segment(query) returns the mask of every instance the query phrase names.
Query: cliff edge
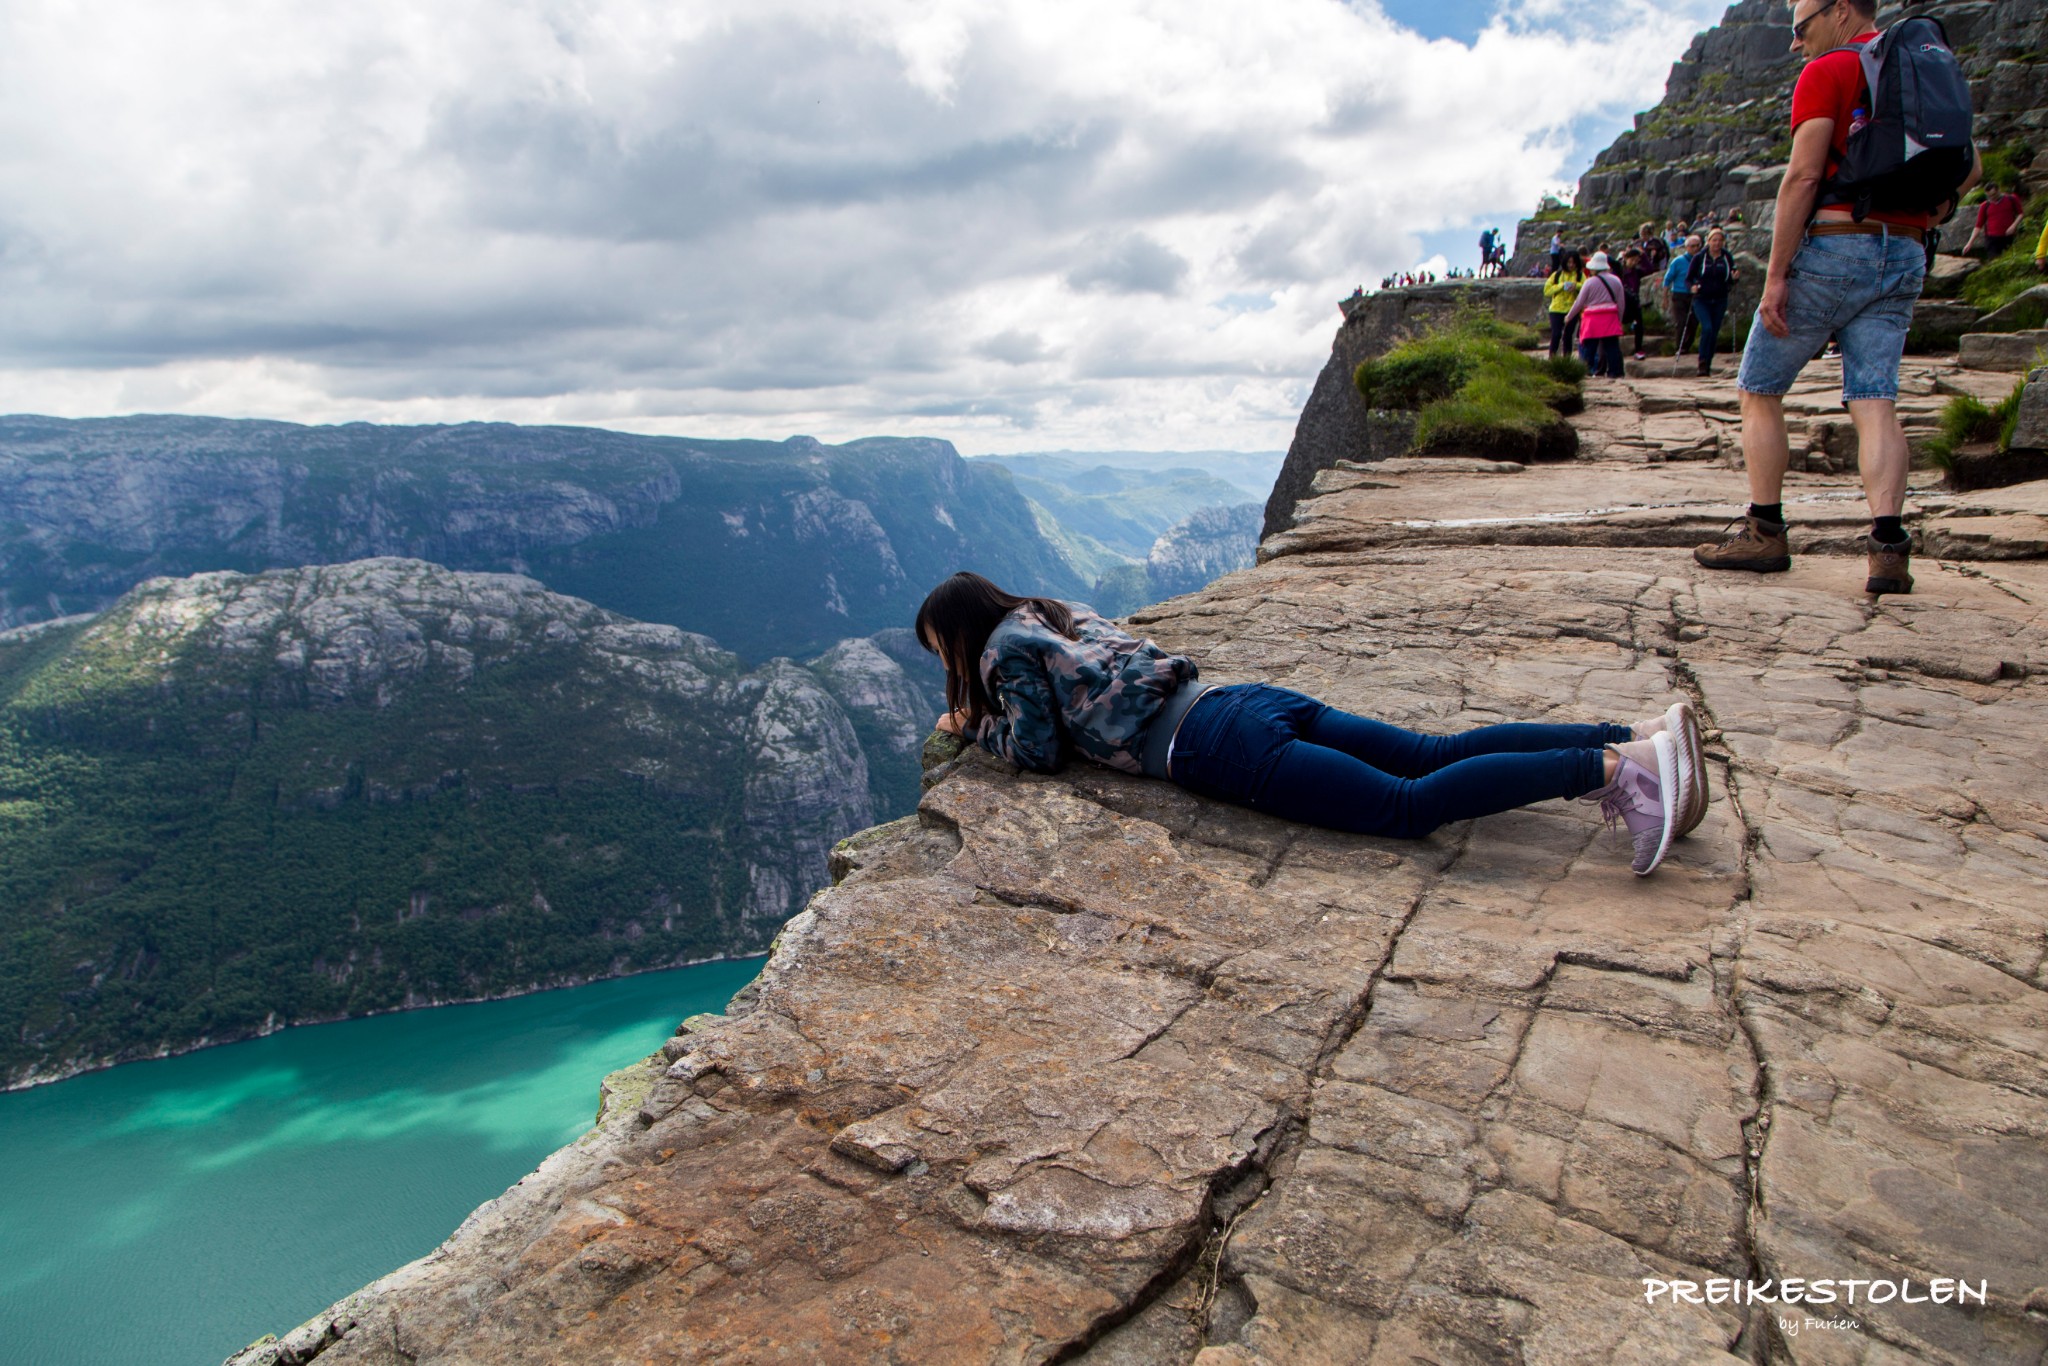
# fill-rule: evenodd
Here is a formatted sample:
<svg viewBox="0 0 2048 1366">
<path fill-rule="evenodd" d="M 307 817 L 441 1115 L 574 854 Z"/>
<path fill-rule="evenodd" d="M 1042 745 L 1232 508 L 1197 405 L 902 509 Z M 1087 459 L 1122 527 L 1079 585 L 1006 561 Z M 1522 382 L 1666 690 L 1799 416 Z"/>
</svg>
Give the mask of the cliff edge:
<svg viewBox="0 0 2048 1366">
<path fill-rule="evenodd" d="M 835 883 L 784 929 L 761 977 L 724 1016 L 691 1020 L 655 1060 L 613 1076 L 599 1126 L 468 1221 L 444 1246 L 236 1363 L 713 1361 L 1268 1362 L 2037 1362 L 2048 1348 L 2048 1229 L 2031 1193 L 2048 1181 L 2048 830 L 2037 739 L 2048 726 L 2048 484 L 2021 485 L 1945 511 L 1971 559 L 1922 559 L 1917 593 L 1872 604 L 1855 592 L 1861 562 L 1815 553 L 1770 578 L 1709 575 L 1667 543 L 1736 508 L 1740 476 L 1695 462 L 1653 464 L 1589 442 L 1601 458 L 1498 474 L 1419 461 L 1322 475 L 1261 564 L 1133 618 L 1218 680 L 1266 679 L 1420 729 L 1539 718 L 1637 718 L 1687 694 L 1709 724 L 1712 811 L 1651 879 L 1636 879 L 1589 807 L 1555 801 L 1399 843 L 1298 828 L 1083 764 L 1051 778 L 1017 773 L 974 751 L 933 764 L 920 812 L 840 845 Z M 1819 519 L 1858 497 L 1849 476 L 1808 469 L 1787 493 L 1800 518 Z M 1729 1298 L 1729 1283 L 1833 1282 L 1825 1307 Z"/>
</svg>

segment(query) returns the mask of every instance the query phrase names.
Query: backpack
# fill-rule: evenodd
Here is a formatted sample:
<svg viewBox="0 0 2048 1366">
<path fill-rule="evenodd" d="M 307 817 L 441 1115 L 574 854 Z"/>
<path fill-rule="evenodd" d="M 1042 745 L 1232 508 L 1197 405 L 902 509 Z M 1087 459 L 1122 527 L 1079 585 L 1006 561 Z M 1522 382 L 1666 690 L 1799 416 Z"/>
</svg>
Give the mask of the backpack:
<svg viewBox="0 0 2048 1366">
<path fill-rule="evenodd" d="M 1860 126 L 1852 123 L 1844 154 L 1822 188 L 1820 204 L 1851 206 L 1859 222 L 1872 211 L 1931 212 L 1953 201 L 1974 164 L 1972 103 L 1969 86 L 1938 20 L 1923 15 L 1901 20 L 1869 42 L 1832 49 L 1855 54 L 1862 65 L 1869 105 L 1867 120 Z"/>
</svg>

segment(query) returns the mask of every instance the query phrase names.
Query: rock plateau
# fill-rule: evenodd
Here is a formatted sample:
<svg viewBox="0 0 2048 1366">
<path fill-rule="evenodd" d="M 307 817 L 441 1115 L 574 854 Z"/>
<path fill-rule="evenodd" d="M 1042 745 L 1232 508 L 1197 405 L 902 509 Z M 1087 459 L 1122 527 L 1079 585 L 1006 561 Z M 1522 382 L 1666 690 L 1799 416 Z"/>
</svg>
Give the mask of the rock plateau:
<svg viewBox="0 0 2048 1366">
<path fill-rule="evenodd" d="M 1742 484 L 1725 437 L 1726 380 L 1680 392 L 1653 376 L 1627 380 L 1581 414 L 1581 459 L 1552 467 L 1412 459 L 1316 471 L 1259 564 L 1133 618 L 1216 680 L 1269 680 L 1424 730 L 1535 718 L 1633 719 L 1690 697 L 1709 726 L 1711 812 L 1654 877 L 1638 880 L 1588 807 L 1554 801 L 1400 843 L 1295 827 L 1083 764 L 1044 778 L 934 744 L 919 812 L 841 844 L 832 885 L 784 928 L 761 978 L 721 1016 L 691 1019 L 657 1057 L 609 1078 L 599 1125 L 466 1223 L 444 1246 L 236 1363 L 727 1361 L 1202 1363 L 2039 1363 L 2048 1345 L 2048 971 L 2048 823 L 2038 739 L 2048 727 L 2048 484 L 1939 498 L 1916 476 L 1917 592 L 1868 601 L 1850 544 L 1861 494 L 1821 440 L 1792 479 L 1795 567 L 1763 578 L 1703 572 L 1682 548 L 1737 513 Z M 1982 1283 L 1985 1303 L 1646 1303 L 1648 1282 L 1787 1279 Z M 1832 421 L 1817 371 L 1804 422 Z M 1969 374 L 1930 363 L 1927 395 Z"/>
</svg>

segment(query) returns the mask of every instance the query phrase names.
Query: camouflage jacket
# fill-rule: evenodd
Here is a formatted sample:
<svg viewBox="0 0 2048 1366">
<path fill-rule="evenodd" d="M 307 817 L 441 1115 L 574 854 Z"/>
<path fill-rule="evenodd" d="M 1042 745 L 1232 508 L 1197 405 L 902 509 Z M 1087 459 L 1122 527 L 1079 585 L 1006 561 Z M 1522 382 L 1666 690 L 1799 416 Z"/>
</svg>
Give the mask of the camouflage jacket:
<svg viewBox="0 0 2048 1366">
<path fill-rule="evenodd" d="M 1048 773 L 1062 765 L 1068 745 L 1087 758 L 1127 772 L 1141 773 L 1140 753 L 1146 727 L 1178 687 L 1198 677 L 1197 665 L 1185 656 L 1168 655 L 1154 643 L 1125 634 L 1084 605 L 1072 603 L 1077 641 L 1054 632 L 1028 605 L 1009 613 L 991 633 L 979 663 L 985 686 L 1001 711 L 983 720 L 975 739 L 991 752 L 1024 768 Z"/>
</svg>

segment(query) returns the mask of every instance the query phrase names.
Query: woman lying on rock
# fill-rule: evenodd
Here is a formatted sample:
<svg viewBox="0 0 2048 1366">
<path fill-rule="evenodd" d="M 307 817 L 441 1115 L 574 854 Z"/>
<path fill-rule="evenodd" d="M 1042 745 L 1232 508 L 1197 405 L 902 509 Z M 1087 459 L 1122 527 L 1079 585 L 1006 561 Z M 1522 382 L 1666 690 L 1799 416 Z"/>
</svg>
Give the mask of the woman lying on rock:
<svg viewBox="0 0 2048 1366">
<path fill-rule="evenodd" d="M 1132 637 L 1081 604 L 1010 594 L 979 575 L 962 571 L 930 592 L 916 616 L 917 638 L 946 665 L 948 713 L 937 724 L 1024 768 L 1047 773 L 1062 765 L 1068 747 L 1110 768 L 1169 780 L 1193 792 L 1297 822 L 1365 834 L 1419 839 L 1446 823 L 1492 814 L 1553 797 L 1598 802 L 1607 820 L 1624 822 L 1634 842 L 1633 871 L 1646 875 L 1705 814 L 1706 791 L 1698 728 L 1689 704 L 1680 701 L 1656 718 L 1631 725 L 1503 724 L 1445 737 L 1421 734 L 1341 711 L 1302 694 L 1262 684 L 1203 686 L 1194 661 Z"/>
</svg>

